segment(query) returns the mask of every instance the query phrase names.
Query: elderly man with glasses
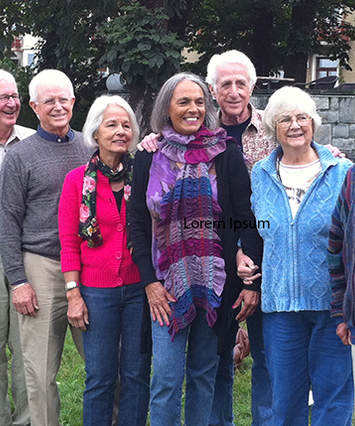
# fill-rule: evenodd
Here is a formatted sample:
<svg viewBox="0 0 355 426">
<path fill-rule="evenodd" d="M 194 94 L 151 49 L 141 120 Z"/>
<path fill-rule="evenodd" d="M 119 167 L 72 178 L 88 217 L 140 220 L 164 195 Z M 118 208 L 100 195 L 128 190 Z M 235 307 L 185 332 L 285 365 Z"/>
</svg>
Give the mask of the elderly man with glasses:
<svg viewBox="0 0 355 426">
<path fill-rule="evenodd" d="M 65 175 L 71 170 L 85 163 L 91 152 L 83 145 L 81 133 L 71 130 L 70 121 L 75 100 L 72 83 L 65 74 L 57 70 L 44 70 L 34 77 L 29 85 L 30 105 L 39 119 L 39 125 L 36 133 L 14 146 L 5 157 L 0 177 L 0 229 L 5 230 L 0 241 L 0 249 L 6 274 L 12 291 L 13 304 L 19 315 L 20 331 L 31 420 L 31 424 L 37 426 L 59 426 L 59 415 L 60 403 L 56 380 L 56 376 L 59 369 L 67 325 L 67 304 L 64 281 L 60 265 L 60 247 L 58 235 L 57 218 L 58 203 Z M 77 346 L 81 344 L 81 333 L 73 328 L 72 333 Z"/>
<path fill-rule="evenodd" d="M 2 426 L 12 426 L 10 425 L 22 426 L 29 425 L 30 421 L 26 389 L 22 354 L 20 341 L 17 314 L 11 302 L 11 294 L 6 276 L 5 276 L 2 265 L 0 260 L 0 417 Z M 16 142 L 29 136 L 35 132 L 33 129 L 28 128 L 15 124 L 20 112 L 21 104 L 16 82 L 12 74 L 4 70 L 0 70 L 0 166 L 3 161 L 5 154 Z M 11 408 L 8 396 L 8 362 L 6 354 L 6 348 L 7 346 L 11 354 L 11 391 L 14 404 L 14 410 L 11 414 Z"/>
</svg>

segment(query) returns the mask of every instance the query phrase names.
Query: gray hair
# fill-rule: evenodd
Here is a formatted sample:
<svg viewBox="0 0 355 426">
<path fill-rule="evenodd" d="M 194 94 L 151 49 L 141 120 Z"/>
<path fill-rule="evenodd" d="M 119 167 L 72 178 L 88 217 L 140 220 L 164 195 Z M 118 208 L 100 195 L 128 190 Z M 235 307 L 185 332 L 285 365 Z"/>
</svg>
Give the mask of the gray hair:
<svg viewBox="0 0 355 426">
<path fill-rule="evenodd" d="M 74 91 L 72 83 L 66 74 L 61 71 L 54 69 L 45 69 L 37 74 L 31 81 L 29 84 L 29 89 L 30 101 L 37 102 L 38 94 L 38 86 L 57 86 L 65 88 L 69 90 L 70 97 L 74 99 Z"/>
<path fill-rule="evenodd" d="M 205 123 L 206 127 L 212 130 L 217 128 L 219 126 L 219 122 L 216 110 L 213 104 L 208 88 L 201 78 L 194 74 L 183 72 L 174 75 L 167 80 L 160 89 L 154 104 L 150 122 L 152 130 L 155 132 L 161 132 L 163 128 L 170 124 L 169 117 L 169 109 L 172 97 L 175 89 L 180 82 L 184 80 L 189 80 L 197 84 L 201 89 L 204 96 L 206 113 L 205 116 Z"/>
<path fill-rule="evenodd" d="M 15 79 L 13 75 L 9 72 L 2 69 L 0 69 L 0 81 L 6 81 L 6 82 L 15 84 L 15 85 L 17 89 L 17 84 Z"/>
<path fill-rule="evenodd" d="M 257 79 L 255 67 L 249 58 L 243 52 L 235 50 L 230 50 L 220 54 L 216 54 L 212 56 L 209 62 L 207 67 L 207 71 L 206 82 L 212 86 L 216 91 L 216 86 L 218 78 L 217 72 L 217 68 L 225 64 L 240 64 L 245 66 L 248 74 L 251 90 L 255 84 Z"/>
<path fill-rule="evenodd" d="M 129 117 L 132 130 L 132 141 L 129 149 L 132 151 L 138 142 L 139 136 L 139 127 L 134 112 L 128 103 L 121 97 L 117 95 L 112 96 L 108 95 L 102 95 L 95 100 L 91 106 L 86 119 L 83 129 L 83 135 L 85 144 L 91 147 L 97 148 L 99 146 L 97 141 L 94 136 L 103 120 L 104 112 L 109 105 L 117 105 L 123 108 L 127 113 Z"/>
<path fill-rule="evenodd" d="M 316 110 L 316 104 L 310 95 L 306 92 L 298 87 L 284 86 L 273 93 L 269 100 L 264 112 L 263 123 L 266 135 L 276 139 L 276 124 L 277 116 L 283 113 L 295 110 L 298 110 L 309 115 L 313 121 L 313 133 L 315 133 L 321 124 L 321 118 Z"/>
</svg>

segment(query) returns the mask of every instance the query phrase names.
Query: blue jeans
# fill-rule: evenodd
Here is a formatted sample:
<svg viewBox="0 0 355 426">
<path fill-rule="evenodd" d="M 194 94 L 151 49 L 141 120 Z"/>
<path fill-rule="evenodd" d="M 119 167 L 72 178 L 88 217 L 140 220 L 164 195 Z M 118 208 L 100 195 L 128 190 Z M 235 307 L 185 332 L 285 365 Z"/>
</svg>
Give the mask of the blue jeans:
<svg viewBox="0 0 355 426">
<path fill-rule="evenodd" d="M 119 368 L 120 380 L 120 389 L 118 425 L 127 426 L 142 426 L 146 424 L 149 396 L 150 354 L 141 354 L 141 334 L 145 293 L 141 283 L 112 288 L 101 288 L 81 286 L 81 293 L 87 306 L 89 314 L 89 325 L 87 331 L 83 333 L 83 339 L 85 355 L 86 385 L 84 393 L 84 426 L 111 426 L 114 396 Z"/>
<path fill-rule="evenodd" d="M 336 326 L 335 319 L 331 318 L 328 311 L 303 311 L 299 312 L 278 312 L 264 314 L 263 326 L 266 356 L 268 368 L 272 384 L 273 406 L 273 425 L 303 426 L 308 425 L 308 395 L 311 387 L 313 392 L 314 404 L 312 408 L 312 426 L 351 426 L 354 399 L 353 388 L 351 353 L 349 346 L 344 346 L 336 335 Z"/>
<path fill-rule="evenodd" d="M 181 426 L 181 407 L 182 387 L 186 362 L 185 422 L 186 426 L 207 426 L 212 406 L 215 378 L 219 358 L 217 354 L 217 337 L 213 330 L 207 324 L 205 311 L 198 309 L 196 317 L 190 326 L 179 331 L 175 336 L 174 341 L 171 341 L 167 326 L 160 326 L 157 321 L 152 321 L 153 351 L 153 375 L 151 387 L 150 416 L 150 426 Z"/>
<path fill-rule="evenodd" d="M 259 306 L 251 317 L 247 318 L 248 333 L 253 361 L 252 370 L 252 398 L 251 405 L 253 426 L 267 426 L 271 425 L 272 411 L 272 405 L 271 384 L 268 372 L 266 366 L 262 330 L 262 313 Z M 212 426 L 233 426 L 233 386 L 234 370 L 233 359 L 233 350 L 229 350 L 221 354 L 216 378 L 214 399 L 212 412 L 209 424 Z M 235 334 L 232 338 L 233 344 L 235 341 Z"/>
<path fill-rule="evenodd" d="M 263 316 L 260 306 L 255 311 L 253 315 L 247 318 L 247 326 L 250 345 L 251 355 L 253 360 L 252 369 L 252 399 L 251 403 L 252 417 L 252 426 L 271 426 L 272 422 L 272 390 L 270 377 L 267 369 L 264 345 L 262 320 Z"/>
</svg>

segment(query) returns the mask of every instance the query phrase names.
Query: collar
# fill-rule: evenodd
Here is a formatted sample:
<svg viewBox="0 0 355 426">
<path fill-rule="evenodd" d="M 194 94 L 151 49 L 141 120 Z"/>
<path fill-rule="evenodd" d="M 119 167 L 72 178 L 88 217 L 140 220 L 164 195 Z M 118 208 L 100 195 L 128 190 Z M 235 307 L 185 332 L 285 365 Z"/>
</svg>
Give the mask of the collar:
<svg viewBox="0 0 355 426">
<path fill-rule="evenodd" d="M 251 103 L 248 103 L 248 108 L 250 112 L 250 121 L 247 127 L 248 128 L 252 125 L 258 133 L 262 131 L 262 115 L 261 111 L 256 109 Z M 222 124 L 221 119 L 221 111 L 219 108 L 218 115 L 219 119 L 221 124 Z M 233 126 L 231 125 L 225 125 L 228 126 Z"/>
<path fill-rule="evenodd" d="M 12 131 L 10 135 L 4 144 L 1 144 L 1 146 L 3 146 L 5 148 L 10 144 L 13 142 L 17 141 L 21 139 L 20 135 L 19 135 L 17 130 L 16 125 L 14 125 Z"/>
<path fill-rule="evenodd" d="M 60 137 L 57 135 L 46 131 L 39 125 L 38 124 L 37 131 L 38 135 L 44 139 L 51 142 L 63 143 L 68 142 L 73 140 L 74 136 L 74 132 L 70 127 L 68 132 L 64 137 Z"/>
<path fill-rule="evenodd" d="M 9 145 L 18 141 L 26 138 L 35 133 L 35 130 L 23 126 L 17 125 L 15 124 L 9 137 L 5 143 L 6 144 L 0 144 L 0 145 L 6 149 Z"/>
<path fill-rule="evenodd" d="M 262 122 L 262 115 L 261 111 L 256 109 L 250 102 L 248 106 L 251 114 L 251 119 L 249 124 L 248 127 L 253 126 L 259 134 L 263 129 Z"/>
<path fill-rule="evenodd" d="M 335 165 L 339 162 L 339 159 L 335 158 L 332 154 L 329 149 L 324 146 L 319 144 L 314 141 L 312 141 L 311 145 L 317 153 L 321 163 L 322 173 L 328 168 Z M 274 149 L 270 155 L 263 160 L 260 161 L 260 166 L 267 172 L 272 175 L 276 177 L 277 175 L 276 165 L 277 159 L 281 154 L 283 149 L 279 146 Z"/>
</svg>

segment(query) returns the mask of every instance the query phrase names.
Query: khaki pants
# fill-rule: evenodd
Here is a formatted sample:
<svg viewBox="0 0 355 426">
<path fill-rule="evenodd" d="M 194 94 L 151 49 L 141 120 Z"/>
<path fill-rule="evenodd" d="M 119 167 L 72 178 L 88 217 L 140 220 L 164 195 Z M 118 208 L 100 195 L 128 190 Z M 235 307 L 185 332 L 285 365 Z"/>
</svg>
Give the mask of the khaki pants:
<svg viewBox="0 0 355 426">
<path fill-rule="evenodd" d="M 24 426 L 30 423 L 26 389 L 22 354 L 19 333 L 18 316 L 11 302 L 11 297 L 7 281 L 0 261 L 0 424 L 3 426 Z M 6 346 L 8 345 L 12 356 L 11 363 L 11 376 L 12 382 L 11 391 L 15 407 L 14 411 L 11 415 L 11 409 L 8 397 L 8 361 L 6 355 Z"/>
<path fill-rule="evenodd" d="M 27 390 L 32 426 L 59 426 L 60 400 L 56 382 L 56 378 L 60 365 L 66 332 L 68 324 L 67 317 L 67 304 L 63 274 L 61 273 L 60 262 L 38 255 L 25 252 L 24 257 L 24 264 L 27 278 L 35 290 L 38 302 L 39 310 L 35 318 L 28 316 L 20 316 L 20 333 L 23 352 Z M 71 332 L 79 353 L 83 354 L 81 330 L 72 328 Z"/>
</svg>

